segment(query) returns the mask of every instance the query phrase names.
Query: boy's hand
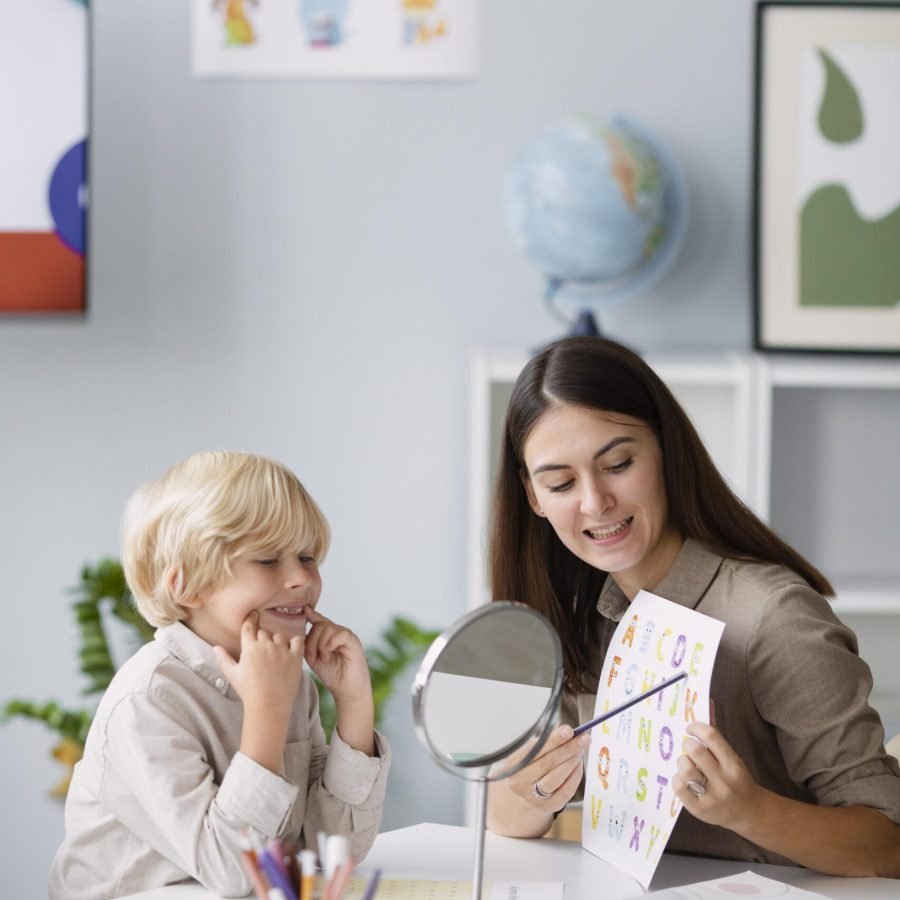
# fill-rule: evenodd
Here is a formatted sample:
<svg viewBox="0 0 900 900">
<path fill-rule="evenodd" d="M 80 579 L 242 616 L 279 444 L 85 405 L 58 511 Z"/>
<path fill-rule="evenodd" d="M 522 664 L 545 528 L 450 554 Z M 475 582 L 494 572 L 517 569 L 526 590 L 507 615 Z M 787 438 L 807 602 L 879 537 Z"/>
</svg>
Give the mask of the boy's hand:
<svg viewBox="0 0 900 900">
<path fill-rule="evenodd" d="M 352 631 L 331 621 L 312 609 L 307 609 L 307 617 L 312 626 L 306 636 L 304 656 L 309 666 L 339 702 L 343 699 L 352 700 L 361 693 L 371 693 L 371 682 L 365 655 L 360 640 Z"/>
<path fill-rule="evenodd" d="M 244 704 L 244 721 L 242 730 L 241 751 L 277 774 L 281 768 L 288 723 L 298 692 L 302 673 L 304 640 L 302 636 L 294 636 L 289 640 L 284 635 L 271 633 L 258 627 L 259 613 L 253 612 L 246 617 L 241 630 L 241 653 L 239 661 L 235 661 L 222 646 L 214 646 L 214 652 L 221 671 L 238 694 Z"/>
<path fill-rule="evenodd" d="M 371 756 L 374 752 L 374 704 L 369 670 L 362 644 L 352 631 L 331 621 L 310 608 L 307 615 L 312 627 L 306 636 L 304 656 L 311 669 L 335 698 L 338 730 L 342 739 L 349 745 Z"/>
</svg>

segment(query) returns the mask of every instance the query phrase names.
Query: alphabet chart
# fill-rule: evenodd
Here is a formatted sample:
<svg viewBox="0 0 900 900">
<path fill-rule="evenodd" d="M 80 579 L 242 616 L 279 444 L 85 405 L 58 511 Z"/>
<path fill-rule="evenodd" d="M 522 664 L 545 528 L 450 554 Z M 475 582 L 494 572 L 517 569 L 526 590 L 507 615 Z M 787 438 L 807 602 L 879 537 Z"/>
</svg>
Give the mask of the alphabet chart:
<svg viewBox="0 0 900 900">
<path fill-rule="evenodd" d="M 617 627 L 607 652 L 598 687 L 595 717 L 682 670 L 688 676 L 594 728 L 586 766 L 582 847 L 626 872 L 647 889 L 682 807 L 671 787 L 688 725 L 693 721 L 709 723 L 709 690 L 714 661 L 724 627 L 724 623 L 643 590 L 634 599 Z"/>
</svg>

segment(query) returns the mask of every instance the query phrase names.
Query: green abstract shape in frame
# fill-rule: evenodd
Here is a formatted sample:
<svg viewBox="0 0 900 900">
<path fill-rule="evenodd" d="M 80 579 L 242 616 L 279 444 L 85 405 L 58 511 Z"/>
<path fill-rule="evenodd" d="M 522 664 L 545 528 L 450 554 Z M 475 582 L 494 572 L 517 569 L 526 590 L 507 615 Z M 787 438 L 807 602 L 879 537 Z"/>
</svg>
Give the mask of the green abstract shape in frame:
<svg viewBox="0 0 900 900">
<path fill-rule="evenodd" d="M 817 189 L 808 199 L 801 210 L 800 235 L 800 305 L 807 307 L 893 307 L 900 302 L 900 206 L 879 220 L 865 221 L 857 212 L 844 185 L 830 184 Z"/>
<path fill-rule="evenodd" d="M 825 67 L 826 80 L 825 89 L 819 109 L 818 124 L 822 135 L 829 141 L 835 143 L 848 143 L 859 138 L 863 132 L 863 119 L 862 108 L 857 91 L 850 80 L 829 54 L 820 48 L 818 53 Z"/>
</svg>

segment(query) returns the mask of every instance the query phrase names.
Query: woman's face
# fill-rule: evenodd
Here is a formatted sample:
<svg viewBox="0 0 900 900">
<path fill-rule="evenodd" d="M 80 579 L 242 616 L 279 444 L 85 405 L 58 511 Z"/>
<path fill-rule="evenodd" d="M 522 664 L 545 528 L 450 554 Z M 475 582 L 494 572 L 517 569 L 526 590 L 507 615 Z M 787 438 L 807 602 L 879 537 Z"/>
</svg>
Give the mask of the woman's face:
<svg viewBox="0 0 900 900">
<path fill-rule="evenodd" d="M 548 410 L 538 420 L 525 442 L 523 480 L 533 512 L 547 518 L 560 540 L 574 555 L 598 569 L 609 572 L 630 599 L 642 588 L 652 590 L 666 574 L 684 539 L 670 523 L 662 466 L 661 447 L 652 429 L 640 419 L 579 406 L 569 405 Z"/>
</svg>

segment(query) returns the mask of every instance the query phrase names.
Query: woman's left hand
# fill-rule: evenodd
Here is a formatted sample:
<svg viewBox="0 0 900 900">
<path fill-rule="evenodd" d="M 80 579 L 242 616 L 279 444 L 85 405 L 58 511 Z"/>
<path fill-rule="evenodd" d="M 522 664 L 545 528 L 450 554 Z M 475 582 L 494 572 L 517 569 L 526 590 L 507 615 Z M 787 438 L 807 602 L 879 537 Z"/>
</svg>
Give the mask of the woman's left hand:
<svg viewBox="0 0 900 900">
<path fill-rule="evenodd" d="M 678 773 L 673 780 L 673 789 L 680 802 L 696 818 L 706 823 L 721 826 L 740 833 L 748 830 L 765 800 L 765 792 L 753 779 L 745 764 L 718 730 L 710 724 L 693 723 L 686 728 L 690 737 L 684 742 L 684 752 L 677 762 Z"/>
</svg>

